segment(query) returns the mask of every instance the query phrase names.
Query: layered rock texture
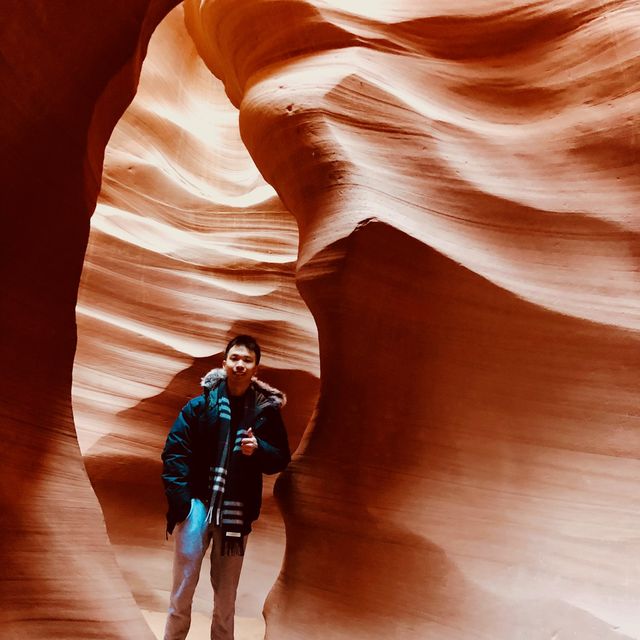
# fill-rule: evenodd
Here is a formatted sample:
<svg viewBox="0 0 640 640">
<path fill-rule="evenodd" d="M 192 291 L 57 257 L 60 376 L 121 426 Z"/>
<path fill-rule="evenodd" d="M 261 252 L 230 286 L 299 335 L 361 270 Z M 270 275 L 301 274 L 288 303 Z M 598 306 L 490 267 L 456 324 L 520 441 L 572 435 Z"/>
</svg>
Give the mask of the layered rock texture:
<svg viewBox="0 0 640 640">
<path fill-rule="evenodd" d="M 73 405 L 78 437 L 88 474 L 102 506 L 110 539 L 119 564 L 135 598 L 152 625 L 162 627 L 171 581 L 173 539 L 164 543 L 166 505 L 160 481 L 160 454 L 170 425 L 186 400 L 200 393 L 199 379 L 224 358 L 220 351 L 232 334 L 251 332 L 259 336 L 264 352 L 260 377 L 287 391 L 290 401 L 283 411 L 292 447 L 297 446 L 318 394 L 317 336 L 313 317 L 296 290 L 294 269 L 297 252 L 296 222 L 260 175 L 240 139 L 237 109 L 229 102 L 222 85 L 203 64 L 186 29 L 182 7 L 175 8 L 152 35 L 135 99 L 115 128 L 106 150 L 101 193 L 93 216 L 77 305 L 78 341 L 73 377 Z M 273 482 L 266 485 L 264 513 L 251 538 L 238 599 L 239 632 L 259 626 L 265 597 L 279 573 L 284 547 L 284 527 L 272 499 Z M 208 563 L 204 563 L 193 612 L 209 626 L 212 603 Z"/>
<path fill-rule="evenodd" d="M 186 2 L 187 16 L 202 55 L 240 109 L 242 137 L 257 164 L 299 222 L 298 284 L 318 323 L 322 378 L 320 399 L 308 440 L 280 487 L 288 533 L 285 568 L 269 601 L 268 638 L 607 638 L 640 637 L 636 605 L 640 576 L 632 559 L 637 556 L 639 450 L 637 373 L 640 362 L 638 252 L 639 11 L 632 2 L 370 2 Z"/>
<path fill-rule="evenodd" d="M 111 542 L 82 462 L 71 413 L 71 376 L 75 345 L 74 306 L 108 136 L 133 95 L 148 36 L 173 2 L 71 2 L 60 8 L 36 1 L 9 4 L 3 32 L 3 218 L 1 351 L 6 370 L 2 393 L 2 423 L 7 449 L 2 493 L 3 557 L 1 636 L 24 638 L 153 638 L 140 613 L 159 602 L 151 528 L 162 505 L 150 483 L 168 417 L 188 394 L 201 371 L 220 357 L 210 349 L 235 329 L 263 329 L 274 384 L 297 388 L 301 404 L 313 402 L 316 371 L 311 320 L 293 293 L 291 270 L 296 237 L 281 204 L 295 216 L 300 237 L 295 279 L 318 327 L 321 379 L 318 403 L 294 462 L 276 487 L 288 530 L 284 567 L 267 602 L 267 639 L 346 638 L 588 640 L 638 638 L 640 491 L 638 204 L 640 12 L 632 1 L 475 2 L 186 0 L 186 23 L 200 55 L 239 111 L 241 139 L 280 201 L 270 193 L 241 154 L 227 108 L 175 24 L 162 34 L 150 81 L 112 139 L 77 318 L 83 334 L 75 371 L 75 407 L 86 464 L 103 506 Z M 286 356 L 292 344 L 300 360 L 296 374 Z M 124 581 L 115 557 L 132 559 Z M 222 119 L 208 122 L 208 104 Z M 291 421 L 303 424 L 306 404 Z"/>
<path fill-rule="evenodd" d="M 4 452 L 0 511 L 2 519 L 2 561 L 0 635 L 6 638 L 153 638 L 114 559 L 99 506 L 82 462 L 72 416 L 71 379 L 76 340 L 75 305 L 91 216 L 98 195 L 104 149 L 112 129 L 134 94 L 139 70 L 151 33 L 174 3 L 162 0 L 131 0 L 108 3 L 28 1 L 3 3 L 1 31 L 2 64 L 0 137 L 2 153 L 0 204 L 2 215 L 0 355 L 3 370 L 1 417 Z"/>
</svg>

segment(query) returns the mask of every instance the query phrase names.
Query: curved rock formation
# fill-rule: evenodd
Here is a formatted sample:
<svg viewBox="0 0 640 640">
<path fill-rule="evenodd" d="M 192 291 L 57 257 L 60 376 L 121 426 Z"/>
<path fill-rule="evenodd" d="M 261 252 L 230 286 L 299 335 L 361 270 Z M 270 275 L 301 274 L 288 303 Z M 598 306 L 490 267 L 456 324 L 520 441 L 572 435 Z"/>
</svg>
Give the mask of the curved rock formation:
<svg viewBox="0 0 640 640">
<path fill-rule="evenodd" d="M 634 603 L 640 593 L 640 577 L 629 560 L 636 557 L 639 431 L 636 379 L 640 361 L 638 252 L 638 56 L 637 8 L 632 2 L 476 3 L 379 3 L 186 1 L 188 24 L 206 61 L 240 109 L 242 137 L 262 172 L 297 218 L 300 231 L 298 283 L 319 328 L 322 382 L 312 433 L 280 487 L 288 531 L 285 565 L 269 604 L 268 638 L 598 638 L 640 638 Z"/>
<path fill-rule="evenodd" d="M 182 7 L 175 8 L 159 26 L 151 39 L 135 98 L 116 127 L 106 149 L 102 188 L 92 222 L 77 305 L 78 345 L 74 367 L 73 404 L 79 442 L 91 482 L 100 501 L 116 557 L 135 598 L 155 626 L 162 627 L 170 589 L 173 539 L 163 545 L 166 506 L 160 481 L 160 454 L 169 428 L 183 402 L 198 393 L 201 376 L 224 359 L 220 351 L 231 333 L 254 332 L 260 337 L 264 353 L 260 376 L 286 391 L 291 400 L 284 412 L 292 446 L 296 447 L 316 399 L 318 370 L 317 339 L 313 318 L 299 296 L 293 280 L 298 238 L 294 220 L 259 174 L 239 136 L 238 113 L 225 96 L 223 86 L 204 66 L 185 28 Z M 272 486 L 265 487 L 265 511 L 252 536 L 239 593 L 237 615 L 255 621 L 280 568 L 284 546 L 283 521 L 270 501 Z M 193 612 L 211 616 L 211 590 L 206 562 Z M 256 623 L 239 620 L 239 630 Z"/>
<path fill-rule="evenodd" d="M 2 516 L 2 561 L 0 635 L 7 638 L 99 638 L 104 639 L 153 638 L 115 562 L 96 497 L 88 481 L 76 439 L 71 407 L 71 376 L 75 345 L 75 304 L 90 218 L 98 193 L 104 148 L 112 128 L 135 92 L 139 68 L 151 32 L 175 2 L 164 0 L 130 0 L 105 4 L 86 2 L 54 3 L 41 1 L 9 2 L 3 4 L 1 103 L 3 107 L 0 135 L 2 153 L 0 207 L 2 214 L 0 354 L 3 370 L 0 407 L 4 450 L 0 512 Z"/>
<path fill-rule="evenodd" d="M 487 2 L 187 0 L 184 8 L 199 51 L 240 111 L 242 137 L 260 170 L 297 219 L 300 235 L 297 281 L 319 327 L 322 390 L 311 428 L 279 490 L 288 532 L 285 565 L 268 604 L 268 638 L 499 638 L 613 640 L 638 637 L 638 450 L 637 373 L 640 357 L 638 338 L 638 10 L 632 1 Z M 2 30 L 2 217 L 0 355 L 6 371 L 1 392 L 5 477 L 0 497 L 3 528 L 0 633 L 4 638 L 152 638 L 118 568 L 77 447 L 71 409 L 76 295 L 107 139 L 133 94 L 149 34 L 175 1 L 55 2 L 9 0 Z M 238 279 L 220 277 L 234 263 L 197 213 L 180 218 L 175 212 L 209 198 L 207 152 L 175 106 L 192 108 L 184 94 L 167 92 L 163 104 L 152 104 L 136 131 L 159 126 L 174 144 L 158 149 L 153 165 L 172 153 L 177 131 L 198 153 L 177 163 L 189 183 L 167 207 L 162 187 L 176 189 L 158 170 L 135 163 L 142 195 L 117 189 L 133 149 L 115 157 L 113 179 L 104 184 L 113 199 L 99 210 L 106 264 L 90 253 L 87 275 L 96 285 L 78 316 L 89 340 L 107 325 L 120 352 L 141 332 L 144 356 L 130 373 L 115 365 L 92 394 L 88 386 L 89 351 L 79 361 L 78 412 L 92 476 L 120 552 L 129 539 L 109 506 L 146 509 L 139 522 L 152 523 L 157 505 L 136 500 L 110 479 L 117 462 L 139 462 L 125 477 L 147 478 L 160 416 L 192 387 L 189 381 L 238 312 L 249 312 L 246 295 L 260 295 L 259 321 L 264 298 L 280 297 L 277 286 L 239 288 Z M 128 271 L 117 260 L 122 243 L 138 245 L 134 280 L 146 279 L 141 264 L 151 267 L 155 309 L 122 284 Z M 214 328 L 203 317 L 211 308 L 203 297 L 230 289 L 233 306 Z M 202 310 L 174 331 L 164 310 L 169 303 Z M 110 281 L 128 295 L 109 313 L 97 289 Z M 242 247 L 242 263 L 267 262 L 252 242 Z M 117 412 L 119 423 L 104 430 L 98 417 Z M 238 209 L 231 202 L 214 198 L 216 212 Z M 150 218 L 145 191 L 161 202 Z M 153 534 L 139 526 L 133 540 L 149 540 Z M 186 341 L 187 325 L 205 332 Z M 279 328 L 266 343 L 277 353 Z M 131 323 L 136 305 L 144 312 L 141 323 Z M 214 269 L 201 264 L 212 249 Z"/>
</svg>

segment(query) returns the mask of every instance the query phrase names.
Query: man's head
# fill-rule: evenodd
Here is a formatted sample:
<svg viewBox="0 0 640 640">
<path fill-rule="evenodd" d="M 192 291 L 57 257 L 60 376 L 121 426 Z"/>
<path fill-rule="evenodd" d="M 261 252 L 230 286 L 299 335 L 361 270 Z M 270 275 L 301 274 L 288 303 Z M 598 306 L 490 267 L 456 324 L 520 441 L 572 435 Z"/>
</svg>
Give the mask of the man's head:
<svg viewBox="0 0 640 640">
<path fill-rule="evenodd" d="M 227 375 L 227 382 L 230 393 L 235 396 L 244 394 L 251 382 L 251 380 L 257 373 L 259 363 L 261 355 L 261 350 L 256 340 L 252 336 L 246 335 L 239 335 L 228 342 L 225 351 L 225 358 L 223 361 L 223 368 Z"/>
<path fill-rule="evenodd" d="M 253 352 L 254 354 L 256 365 L 259 364 L 261 356 L 261 349 L 256 339 L 249 335 L 243 334 L 235 337 L 229 341 L 225 349 L 225 358 L 227 358 L 231 349 L 235 346 L 245 346 L 248 350 Z"/>
</svg>

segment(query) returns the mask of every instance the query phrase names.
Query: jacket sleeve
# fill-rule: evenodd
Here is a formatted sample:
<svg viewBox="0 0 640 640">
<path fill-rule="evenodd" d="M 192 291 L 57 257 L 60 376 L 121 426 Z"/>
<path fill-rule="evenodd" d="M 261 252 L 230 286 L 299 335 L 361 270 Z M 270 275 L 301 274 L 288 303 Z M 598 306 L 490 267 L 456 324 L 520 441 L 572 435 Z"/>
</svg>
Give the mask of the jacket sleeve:
<svg viewBox="0 0 640 640">
<path fill-rule="evenodd" d="M 173 525 L 185 519 L 189 512 L 192 498 L 189 480 L 192 461 L 192 438 L 197 416 L 195 411 L 198 398 L 192 400 L 183 407 L 175 421 L 168 435 L 162 455 L 163 465 L 162 477 L 169 508 L 167 515 L 169 532 L 173 529 Z"/>
<path fill-rule="evenodd" d="M 284 470 L 291 460 L 290 452 L 286 430 L 279 410 L 273 407 L 265 409 L 264 415 L 256 427 L 254 434 L 258 443 L 256 454 L 261 472 L 267 474 L 274 474 Z"/>
</svg>

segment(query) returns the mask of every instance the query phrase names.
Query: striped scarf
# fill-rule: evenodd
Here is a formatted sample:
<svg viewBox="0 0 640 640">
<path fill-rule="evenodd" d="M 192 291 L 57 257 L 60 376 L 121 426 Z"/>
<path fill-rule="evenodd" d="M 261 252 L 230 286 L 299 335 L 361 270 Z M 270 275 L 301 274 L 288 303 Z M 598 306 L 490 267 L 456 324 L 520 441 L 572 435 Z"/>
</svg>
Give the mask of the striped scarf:
<svg viewBox="0 0 640 640">
<path fill-rule="evenodd" d="M 253 394 L 249 390 L 243 398 L 244 408 L 242 424 L 238 424 L 237 432 L 233 433 L 231 418 L 231 405 L 228 397 L 226 381 L 210 391 L 207 400 L 207 405 L 212 411 L 218 427 L 218 436 L 217 459 L 210 469 L 209 479 L 211 490 L 208 514 L 208 523 L 221 527 L 222 535 L 221 555 L 244 555 L 245 506 L 244 499 L 244 479 L 247 475 L 243 472 L 247 461 L 241 450 L 241 440 L 248 436 L 248 429 L 243 426 L 250 423 Z"/>
</svg>

